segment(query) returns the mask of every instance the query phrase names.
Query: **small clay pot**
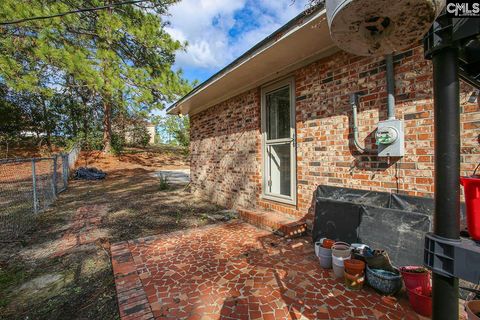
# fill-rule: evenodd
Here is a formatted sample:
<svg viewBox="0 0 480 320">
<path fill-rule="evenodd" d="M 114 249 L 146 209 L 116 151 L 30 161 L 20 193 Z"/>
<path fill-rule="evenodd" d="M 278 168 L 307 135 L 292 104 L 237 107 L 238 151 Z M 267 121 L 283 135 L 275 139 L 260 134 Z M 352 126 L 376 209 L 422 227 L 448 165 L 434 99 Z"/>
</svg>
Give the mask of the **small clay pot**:
<svg viewBox="0 0 480 320">
<path fill-rule="evenodd" d="M 358 290 L 362 288 L 365 281 L 365 278 L 363 274 L 359 274 L 353 275 L 345 271 L 344 275 L 345 281 L 345 283 L 348 289 L 354 290 Z"/>
<path fill-rule="evenodd" d="M 344 261 L 345 271 L 346 272 L 352 275 L 361 275 L 364 273 L 365 267 L 366 264 L 363 261 L 355 259 L 349 259 Z"/>
<path fill-rule="evenodd" d="M 335 241 L 330 239 L 324 239 L 322 245 L 322 247 L 327 249 L 331 249 L 332 247 L 335 243 Z"/>
<path fill-rule="evenodd" d="M 468 316 L 468 320 L 480 320 L 480 300 L 471 300 L 473 301 L 468 301 L 466 304 L 466 311 Z"/>
</svg>

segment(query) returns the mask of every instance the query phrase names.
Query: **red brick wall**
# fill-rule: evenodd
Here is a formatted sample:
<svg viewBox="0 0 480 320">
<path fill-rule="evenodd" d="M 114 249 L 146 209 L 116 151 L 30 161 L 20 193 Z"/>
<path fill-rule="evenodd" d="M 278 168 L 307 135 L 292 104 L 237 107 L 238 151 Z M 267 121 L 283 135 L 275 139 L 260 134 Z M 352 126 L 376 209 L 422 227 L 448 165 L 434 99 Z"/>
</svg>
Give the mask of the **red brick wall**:
<svg viewBox="0 0 480 320">
<path fill-rule="evenodd" d="M 242 206 L 247 207 L 255 206 L 257 196 L 261 191 L 260 168 L 261 164 L 260 115 L 260 89 L 255 89 L 228 100 L 191 117 L 191 170 L 192 190 L 206 197 L 219 204 L 230 207 Z"/>
<path fill-rule="evenodd" d="M 252 206 L 256 204 L 299 215 L 304 215 L 313 209 L 312 204 L 313 191 L 319 184 L 404 193 L 421 196 L 433 196 L 433 113 L 431 63 L 423 59 L 423 48 L 417 47 L 395 56 L 396 102 L 396 117 L 405 120 L 406 157 L 391 162 L 372 156 L 362 155 L 348 142 L 351 136 L 349 94 L 361 90 L 365 95 L 361 98 L 359 108 L 359 121 L 360 141 L 368 147 L 373 147 L 373 135 L 378 121 L 386 119 L 386 88 L 384 59 L 359 57 L 340 52 L 298 70 L 294 73 L 296 86 L 297 160 L 298 202 L 296 208 L 257 200 L 261 192 L 260 105 L 259 88 L 238 96 L 191 117 L 192 153 L 192 181 L 195 189 L 224 205 Z M 461 106 L 462 110 L 462 174 L 470 174 L 480 159 L 480 149 L 478 140 L 480 124 L 480 107 L 467 102 L 473 89 L 462 84 Z"/>
</svg>

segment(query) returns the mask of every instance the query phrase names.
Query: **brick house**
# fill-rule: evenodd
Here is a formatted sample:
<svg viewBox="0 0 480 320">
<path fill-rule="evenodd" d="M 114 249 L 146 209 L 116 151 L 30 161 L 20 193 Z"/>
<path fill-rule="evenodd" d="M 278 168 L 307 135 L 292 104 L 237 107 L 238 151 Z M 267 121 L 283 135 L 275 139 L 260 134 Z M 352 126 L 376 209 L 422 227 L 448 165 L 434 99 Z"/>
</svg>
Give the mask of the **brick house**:
<svg viewBox="0 0 480 320">
<path fill-rule="evenodd" d="M 353 143 L 352 114 L 349 97 L 352 92 L 362 92 L 358 107 L 358 119 L 360 140 L 366 147 L 375 148 L 375 132 L 378 122 L 387 118 L 386 65 L 384 57 L 360 57 L 342 51 L 334 45 L 330 38 L 324 10 L 319 9 L 308 14 L 302 13 L 181 99 L 168 110 L 170 114 L 189 114 L 191 122 L 191 174 L 192 190 L 219 204 L 239 209 L 255 222 L 262 220 L 262 210 L 272 210 L 287 217 L 293 216 L 304 219 L 311 224 L 314 192 L 318 184 L 432 197 L 434 164 L 433 103 L 432 69 L 430 61 L 425 60 L 423 46 L 419 45 L 394 55 L 396 118 L 404 120 L 405 140 L 405 155 L 398 158 L 382 158 L 361 152 Z M 461 83 L 462 175 L 470 174 L 480 159 L 479 137 L 480 109 L 475 97 L 479 95 L 469 85 Z"/>
</svg>

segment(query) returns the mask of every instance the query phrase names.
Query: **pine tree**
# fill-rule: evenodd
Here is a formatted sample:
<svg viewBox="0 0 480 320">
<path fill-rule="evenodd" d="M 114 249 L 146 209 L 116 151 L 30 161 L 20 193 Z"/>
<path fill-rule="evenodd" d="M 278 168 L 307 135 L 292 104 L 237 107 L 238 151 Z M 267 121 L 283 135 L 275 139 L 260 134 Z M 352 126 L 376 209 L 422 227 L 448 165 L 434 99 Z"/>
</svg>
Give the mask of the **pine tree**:
<svg viewBox="0 0 480 320">
<path fill-rule="evenodd" d="M 184 49 L 185 44 L 173 40 L 165 30 L 166 23 L 162 19 L 172 1 L 151 0 L 147 2 L 113 7 L 99 11 L 80 13 L 44 20 L 38 20 L 0 27 L 0 82 L 19 92 L 39 93 L 52 96 L 60 90 L 72 93 L 77 91 L 71 86 L 82 86 L 86 92 L 99 96 L 103 107 L 103 142 L 105 152 L 111 149 L 111 131 L 112 115 L 114 110 L 128 109 L 132 112 L 147 112 L 161 108 L 189 90 L 191 86 L 187 81 L 183 80 L 181 71 L 172 71 L 176 51 Z M 33 0 L 1 0 L 0 5 L 0 21 L 8 21 L 36 16 L 56 14 L 81 8 L 96 7 L 115 2 L 111 0 Z"/>
</svg>

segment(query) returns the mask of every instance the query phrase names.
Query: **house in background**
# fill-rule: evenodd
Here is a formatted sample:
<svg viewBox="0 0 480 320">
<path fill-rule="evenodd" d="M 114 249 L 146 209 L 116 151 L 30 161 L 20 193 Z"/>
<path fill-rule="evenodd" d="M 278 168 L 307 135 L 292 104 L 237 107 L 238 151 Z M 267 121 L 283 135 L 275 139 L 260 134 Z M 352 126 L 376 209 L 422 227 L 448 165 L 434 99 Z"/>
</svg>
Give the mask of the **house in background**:
<svg viewBox="0 0 480 320">
<path fill-rule="evenodd" d="M 156 128 L 156 126 L 155 125 L 151 123 L 147 123 L 146 128 L 147 131 L 149 136 L 150 136 L 149 145 L 151 145 L 155 144 Z"/>
<path fill-rule="evenodd" d="M 276 217 L 295 217 L 313 223 L 314 193 L 318 185 L 326 185 L 405 194 L 427 197 L 433 197 L 434 146 L 432 65 L 424 57 L 423 47 L 419 45 L 394 55 L 395 96 L 396 100 L 395 117 L 404 121 L 404 157 L 380 157 L 361 151 L 353 142 L 353 114 L 349 99 L 352 93 L 362 92 L 358 104 L 358 121 L 360 141 L 366 148 L 376 149 L 375 133 L 379 121 L 387 119 L 386 61 L 383 57 L 359 57 L 342 51 L 334 45 L 330 37 L 324 9 L 320 8 L 298 16 L 189 93 L 169 109 L 169 114 L 189 114 L 191 123 L 191 189 L 219 204 L 238 209 L 251 220 L 260 224 L 265 223 L 265 211 L 274 212 Z M 480 107 L 473 97 L 477 94 L 471 86 L 461 83 L 461 107 L 462 144 L 461 175 L 471 174 L 480 159 L 478 140 L 480 117 Z"/>
<path fill-rule="evenodd" d="M 114 130 L 124 135 L 125 141 L 127 144 L 134 145 L 144 145 L 142 144 L 150 145 L 154 145 L 155 143 L 156 129 L 155 125 L 145 120 L 141 119 L 141 120 L 122 121 L 121 124 L 114 127 Z"/>
</svg>

